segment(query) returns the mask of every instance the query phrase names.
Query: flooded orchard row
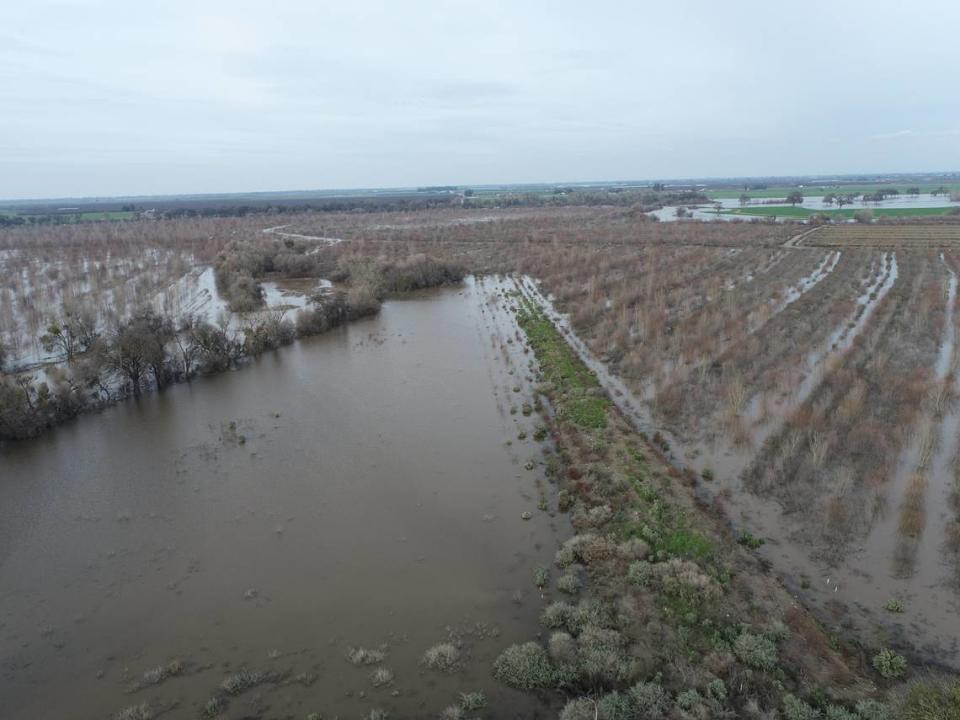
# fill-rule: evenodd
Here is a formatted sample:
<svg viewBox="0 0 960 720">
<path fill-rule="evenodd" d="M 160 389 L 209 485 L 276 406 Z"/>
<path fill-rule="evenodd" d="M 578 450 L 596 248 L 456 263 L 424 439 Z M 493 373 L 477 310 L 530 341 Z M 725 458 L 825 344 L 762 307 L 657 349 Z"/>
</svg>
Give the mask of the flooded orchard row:
<svg viewBox="0 0 960 720">
<path fill-rule="evenodd" d="M 495 284 L 468 281 L 464 287 L 386 303 L 380 316 L 264 356 L 243 369 L 171 388 L 76 421 L 0 453 L 0 688 L 6 718 L 105 717 L 145 704 L 152 715 L 241 717 L 282 716 L 366 717 L 375 708 L 397 717 L 435 716 L 464 692 L 485 693 L 484 717 L 533 717 L 555 713 L 532 696 L 508 690 L 491 679 L 490 663 L 504 647 L 535 636 L 544 599 L 533 578 L 571 531 L 542 473 L 543 446 L 531 439 L 540 421 L 525 409 L 532 401 L 532 374 L 510 314 L 497 305 Z M 448 642 L 432 655 L 434 668 L 423 661 L 426 650 Z"/>
<path fill-rule="evenodd" d="M 956 436 L 960 413 L 957 409 L 955 330 L 956 274 L 942 256 L 926 260 L 921 272 L 943 284 L 943 295 L 936 301 L 944 311 L 942 319 L 932 323 L 933 338 L 922 358 L 928 359 L 932 379 L 942 390 L 937 408 L 923 411 L 881 493 L 867 529 L 838 555 L 825 552 L 812 538 L 820 528 L 819 519 L 790 509 L 782 498 L 745 481 L 745 474 L 760 460 L 765 441 L 782 429 L 861 339 L 877 329 L 879 309 L 899 281 L 902 294 L 915 285 L 921 271 L 909 265 L 906 281 L 895 253 L 877 253 L 857 295 L 821 347 L 805 350 L 804 375 L 797 383 L 768 397 L 749 396 L 731 432 L 723 432 L 721 422 L 712 423 L 709 437 L 668 432 L 657 417 L 653 398 L 630 388 L 574 333 L 569 318 L 557 312 L 534 280 L 525 277 L 520 286 L 525 294 L 542 304 L 626 416 L 679 467 L 688 468 L 705 481 L 699 487 L 706 498 L 721 501 L 737 531 L 766 541 L 757 551 L 772 562 L 794 592 L 831 624 L 855 627 L 874 643 L 895 643 L 921 661 L 960 667 L 960 638 L 956 633 L 960 601 L 953 569 L 943 547 L 951 512 L 949 498 L 958 460 Z M 903 519 L 910 498 L 905 486 L 920 474 L 924 478 L 926 527 L 916 536 L 902 537 Z M 880 341 L 869 338 L 860 345 L 868 352 Z M 890 612 L 886 605 L 897 602 L 906 612 Z M 886 342 L 899 343 L 900 334 L 889 333 Z"/>
</svg>

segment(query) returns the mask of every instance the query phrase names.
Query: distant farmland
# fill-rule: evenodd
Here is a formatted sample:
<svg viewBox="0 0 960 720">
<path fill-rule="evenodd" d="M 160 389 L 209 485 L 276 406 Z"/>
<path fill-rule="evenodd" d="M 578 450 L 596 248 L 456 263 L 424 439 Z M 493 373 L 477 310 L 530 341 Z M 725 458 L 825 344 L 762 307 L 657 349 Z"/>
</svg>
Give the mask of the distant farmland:
<svg viewBox="0 0 960 720">
<path fill-rule="evenodd" d="M 723 211 L 719 214 L 767 217 L 789 217 L 803 219 L 816 215 L 823 215 L 835 219 L 852 219 L 857 211 L 867 210 L 877 217 L 936 217 L 948 215 L 956 206 L 896 208 L 849 208 L 834 210 L 811 209 L 804 207 L 763 205 L 765 206 L 750 206 Z"/>
<path fill-rule="evenodd" d="M 918 249 L 941 248 L 955 248 L 960 246 L 960 225 L 940 224 L 850 224 L 846 225 L 825 225 L 804 238 L 801 244 L 809 246 L 918 248 Z"/>
</svg>

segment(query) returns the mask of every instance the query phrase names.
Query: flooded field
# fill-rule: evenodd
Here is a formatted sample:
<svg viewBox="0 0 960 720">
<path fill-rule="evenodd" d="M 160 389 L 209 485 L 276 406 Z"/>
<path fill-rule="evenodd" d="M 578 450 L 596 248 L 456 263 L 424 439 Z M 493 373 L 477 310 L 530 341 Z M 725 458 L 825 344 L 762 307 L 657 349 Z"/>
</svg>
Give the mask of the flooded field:
<svg viewBox="0 0 960 720">
<path fill-rule="evenodd" d="M 670 222 L 685 218 L 710 221 L 719 220 L 747 219 L 766 216 L 773 217 L 782 222 L 797 219 L 793 211 L 797 208 L 814 212 L 829 212 L 839 209 L 834 200 L 826 201 L 827 196 L 820 194 L 804 195 L 802 202 L 792 205 L 781 199 L 756 198 L 745 204 L 736 198 L 721 198 L 713 200 L 707 205 L 684 207 L 678 214 L 679 206 L 666 206 L 651 213 L 661 221 Z M 910 212 L 943 209 L 957 206 L 957 201 L 951 199 L 949 195 L 933 195 L 928 192 L 914 196 L 904 194 L 879 200 L 864 199 L 862 194 L 843 206 L 849 210 L 904 210 Z"/>
<path fill-rule="evenodd" d="M 816 269 L 766 302 L 763 315 L 751 309 L 745 283 L 725 282 L 729 297 L 717 305 L 736 307 L 742 318 L 760 317 L 760 321 L 722 326 L 724 339 L 701 366 L 683 347 L 696 345 L 692 337 L 680 337 L 681 350 L 664 352 L 664 365 L 637 379 L 623 360 L 612 368 L 596 351 L 611 331 L 579 333 L 574 324 L 582 304 L 568 316 L 559 312 L 536 280 L 525 278 L 523 291 L 544 305 L 623 412 L 675 463 L 699 481 L 702 496 L 721 503 L 733 524 L 784 577 L 789 587 L 827 621 L 854 628 L 875 642 L 895 642 L 930 664 L 960 667 L 958 568 L 953 544 L 957 455 L 956 259 L 945 253 L 849 252 L 815 255 Z M 750 281 L 771 264 L 796 267 L 802 256 L 779 260 L 763 253 L 751 261 L 760 268 L 745 275 Z M 716 274 L 745 276 L 741 268 L 723 269 L 717 260 Z M 660 343 L 647 341 L 644 354 L 655 359 Z M 604 307 L 616 320 L 623 311 L 608 301 Z"/>
<path fill-rule="evenodd" d="M 484 692 L 488 705 L 482 716 L 527 718 L 556 713 L 532 695 L 511 691 L 491 679 L 490 663 L 505 646 L 534 636 L 543 601 L 534 581 L 535 568 L 549 565 L 558 544 L 570 534 L 567 518 L 537 509 L 555 507 L 541 471 L 542 444 L 517 438 L 533 432 L 538 418 L 509 412 L 532 398 L 526 358 L 513 342 L 507 314 L 490 312 L 488 294 L 471 281 L 463 287 L 386 303 L 379 316 L 266 355 L 238 371 L 205 378 L 128 402 L 8 448 L 0 456 L 0 685 L 4 718 L 104 717 L 146 704 L 155 717 L 294 717 L 365 717 L 376 708 L 398 717 L 435 716 L 464 692 Z M 451 643 L 433 653 L 434 667 L 452 661 L 449 673 L 429 666 L 423 654 L 438 643 Z"/>
</svg>

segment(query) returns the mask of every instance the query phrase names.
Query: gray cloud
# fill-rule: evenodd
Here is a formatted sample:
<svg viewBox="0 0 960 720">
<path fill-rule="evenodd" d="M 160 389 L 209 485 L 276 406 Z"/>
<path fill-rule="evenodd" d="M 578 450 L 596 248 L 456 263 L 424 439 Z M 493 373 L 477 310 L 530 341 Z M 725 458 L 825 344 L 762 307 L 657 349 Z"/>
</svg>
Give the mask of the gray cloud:
<svg viewBox="0 0 960 720">
<path fill-rule="evenodd" d="M 952 35 L 960 20 L 960 6 L 947 0 L 931 0 L 919 10 L 903 1 L 830 3 L 812 0 L 786 13 L 781 5 L 758 0 L 718 5 L 701 0 L 668 3 L 466 0 L 317 2 L 307 0 L 128 3 L 117 0 L 38 0 L 6 6 L 0 15 L 0 197 L 239 191 L 300 188 L 835 172 L 960 169 L 960 102 L 952 88 L 960 50 Z"/>
</svg>

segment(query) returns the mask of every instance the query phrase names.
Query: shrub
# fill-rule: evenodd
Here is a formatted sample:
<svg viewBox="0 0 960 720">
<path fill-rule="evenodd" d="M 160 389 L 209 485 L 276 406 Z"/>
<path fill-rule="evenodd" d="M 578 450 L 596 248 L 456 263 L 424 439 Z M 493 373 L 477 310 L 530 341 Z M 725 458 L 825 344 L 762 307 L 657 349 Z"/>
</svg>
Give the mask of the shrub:
<svg viewBox="0 0 960 720">
<path fill-rule="evenodd" d="M 571 613 L 567 624 L 569 629 L 575 634 L 579 634 L 587 625 L 591 626 L 609 628 L 614 626 L 613 613 L 608 605 L 598 600 L 589 598 L 581 600 Z"/>
<path fill-rule="evenodd" d="M 723 593 L 717 582 L 703 572 L 695 562 L 674 558 L 666 562 L 653 565 L 651 569 L 665 592 L 695 605 L 700 605 L 718 600 Z"/>
<path fill-rule="evenodd" d="M 599 709 L 596 702 L 588 698 L 578 698 L 569 701 L 562 710 L 559 716 L 559 720 L 597 720 L 599 713 Z"/>
<path fill-rule="evenodd" d="M 170 677 L 178 675 L 183 671 L 183 664 L 180 660 L 175 660 L 164 666 L 160 666 L 147 671 L 143 674 L 142 685 L 154 685 L 159 684 Z"/>
<path fill-rule="evenodd" d="M 864 720 L 894 720 L 894 715 L 892 710 L 884 704 L 871 698 L 857 703 L 856 708 L 857 714 Z"/>
<path fill-rule="evenodd" d="M 567 626 L 575 610 L 573 606 L 563 601 L 557 601 L 547 606 L 544 610 L 541 616 L 541 623 L 546 627 L 553 629 L 558 629 Z"/>
<path fill-rule="evenodd" d="M 783 699 L 784 711 L 784 716 L 786 720 L 818 720 L 823 717 L 819 710 L 818 710 L 791 694 L 787 694 Z"/>
<path fill-rule="evenodd" d="M 466 712 L 472 712 L 484 708 L 487 702 L 485 694 L 481 691 L 460 693 L 459 706 Z"/>
<path fill-rule="evenodd" d="M 742 662 L 752 668 L 769 671 L 776 666 L 778 659 L 777 649 L 775 644 L 767 638 L 747 632 L 743 632 L 734 640 L 733 650 L 736 657 Z"/>
<path fill-rule="evenodd" d="M 629 693 L 638 708 L 642 708 L 645 713 L 645 717 L 654 720 L 665 717 L 671 706 L 670 696 L 657 680 L 646 682 L 640 682 L 630 688 Z"/>
<path fill-rule="evenodd" d="M 361 647 L 351 648 L 348 649 L 347 658 L 350 663 L 354 665 L 370 665 L 382 663 L 386 657 L 386 653 L 383 647 L 376 649 L 370 649 Z"/>
<path fill-rule="evenodd" d="M 750 549 L 755 550 L 759 549 L 766 541 L 762 538 L 758 538 L 748 531 L 744 530 L 738 539 L 738 543 Z"/>
<path fill-rule="evenodd" d="M 892 650 L 885 648 L 879 651 L 873 658 L 872 664 L 882 677 L 889 679 L 901 678 L 905 673 L 907 666 L 907 662 L 905 658 Z"/>
<path fill-rule="evenodd" d="M 887 611 L 895 613 L 903 613 L 905 609 L 904 603 L 898 599 L 890 599 L 884 606 Z"/>
<path fill-rule="evenodd" d="M 495 678 L 507 685 L 519 689 L 527 690 L 550 687 L 554 684 L 555 675 L 546 652 L 538 643 L 532 641 L 513 645 L 502 652 L 495 660 L 493 666 L 493 671 Z"/>
<path fill-rule="evenodd" d="M 627 573 L 627 579 L 630 584 L 639 587 L 645 587 L 649 585 L 653 578 L 653 567 L 651 563 L 647 561 L 641 560 L 630 564 Z"/>
<path fill-rule="evenodd" d="M 534 582 L 538 588 L 543 589 L 549 582 L 549 570 L 544 567 L 539 567 L 534 570 Z"/>
<path fill-rule="evenodd" d="M 206 718 L 213 718 L 223 713 L 227 707 L 227 700 L 220 696 L 213 696 L 204 705 L 200 715 Z"/>
<path fill-rule="evenodd" d="M 960 720 L 960 684 L 949 685 L 938 682 L 918 682 L 913 684 L 903 700 L 896 717 L 906 720 Z"/>
<path fill-rule="evenodd" d="M 637 561 L 644 560 L 649 554 L 650 549 L 648 544 L 639 538 L 633 538 L 620 544 L 617 549 L 620 556 L 629 561 Z"/>
<path fill-rule="evenodd" d="M 573 594 L 578 592 L 582 586 L 581 580 L 576 572 L 567 572 L 557 580 L 557 589 L 561 592 L 569 594 Z"/>
<path fill-rule="evenodd" d="M 858 716 L 854 713 L 841 706 L 835 705 L 831 705 L 827 707 L 826 714 L 826 720 L 858 720 Z"/>
<path fill-rule="evenodd" d="M 114 720 L 152 720 L 153 713 L 148 704 L 144 703 L 137 705 L 128 707 L 120 711 L 114 715 Z"/>
<path fill-rule="evenodd" d="M 551 634 L 548 644 L 549 656 L 551 660 L 555 665 L 562 666 L 576 666 L 578 657 L 578 650 L 576 642 L 569 633 L 559 631 Z"/>
<path fill-rule="evenodd" d="M 379 667 L 370 675 L 371 683 L 376 687 L 380 687 L 391 684 L 394 678 L 393 673 L 388 669 L 384 667 Z"/>
<path fill-rule="evenodd" d="M 696 689 L 692 688 L 677 694 L 676 701 L 677 706 L 684 710 L 689 711 L 693 710 L 702 702 L 702 698 L 699 692 Z"/>
<path fill-rule="evenodd" d="M 422 663 L 431 669 L 443 672 L 452 672 L 457 668 L 460 658 L 460 651 L 455 645 L 449 642 L 442 642 L 431 647 L 423 654 Z"/>
<path fill-rule="evenodd" d="M 466 714 L 462 707 L 458 705 L 450 705 L 443 710 L 440 715 L 440 720 L 466 720 Z"/>
<path fill-rule="evenodd" d="M 227 676 L 221 684 L 221 688 L 230 695 L 237 695 L 242 693 L 251 688 L 264 682 L 267 678 L 266 674 L 262 672 L 243 669 Z"/>
<path fill-rule="evenodd" d="M 632 697 L 628 694 L 615 691 L 603 696 L 597 704 L 597 714 L 600 720 L 633 720 L 639 717 L 638 710 Z"/>
<path fill-rule="evenodd" d="M 627 677 L 630 669 L 629 660 L 626 653 L 626 639 L 617 631 L 600 627 L 586 626 L 577 639 L 579 657 L 578 666 L 580 679 L 588 685 L 599 686 L 614 685 L 624 681 Z"/>
<path fill-rule="evenodd" d="M 722 679 L 717 678 L 708 683 L 707 690 L 709 696 L 720 702 L 726 701 L 727 695 L 727 689 Z"/>
</svg>

